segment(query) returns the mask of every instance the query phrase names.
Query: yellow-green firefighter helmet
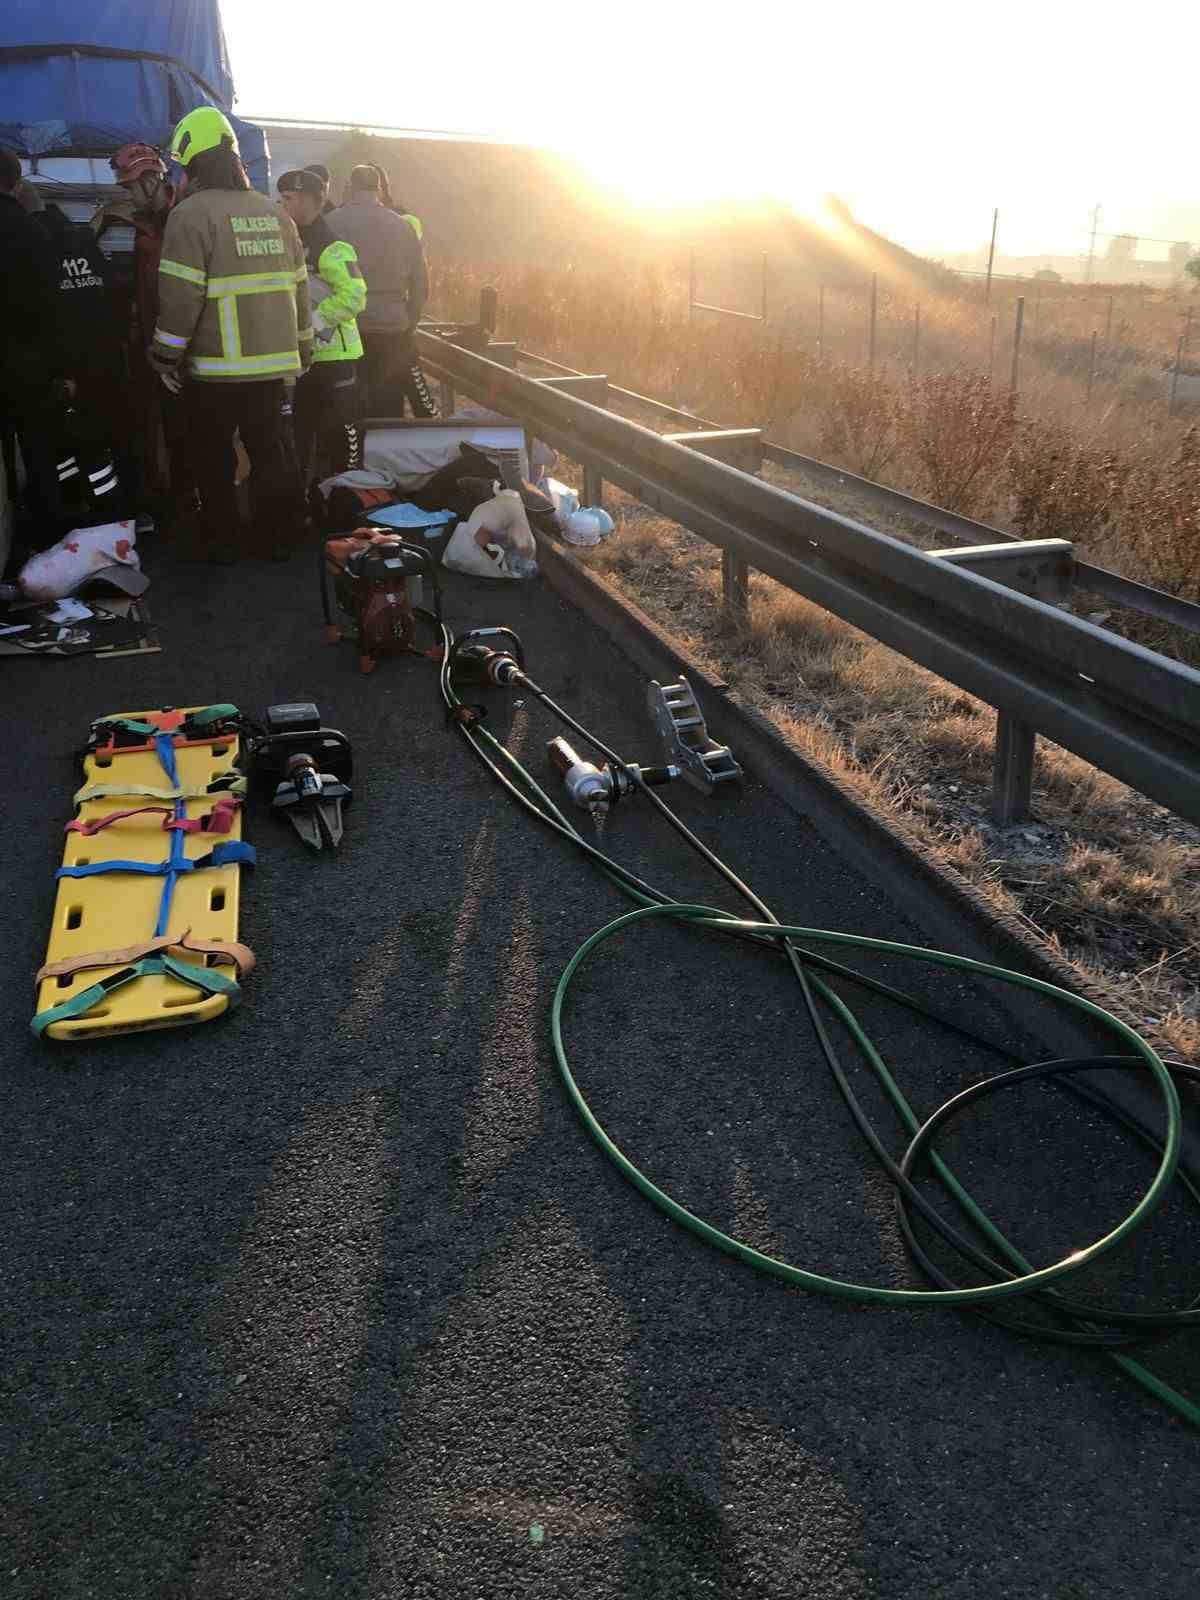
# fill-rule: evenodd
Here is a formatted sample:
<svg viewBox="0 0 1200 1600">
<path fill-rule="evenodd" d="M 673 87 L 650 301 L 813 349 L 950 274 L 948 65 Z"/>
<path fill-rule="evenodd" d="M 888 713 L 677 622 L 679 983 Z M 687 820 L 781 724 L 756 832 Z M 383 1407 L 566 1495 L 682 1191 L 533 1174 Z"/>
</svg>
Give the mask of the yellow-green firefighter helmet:
<svg viewBox="0 0 1200 1600">
<path fill-rule="evenodd" d="M 217 108 L 203 105 L 184 116 L 177 126 L 171 139 L 170 152 L 173 159 L 186 167 L 197 154 L 220 148 L 225 139 L 231 142 L 233 153 L 240 153 L 236 135 L 227 117 Z"/>
</svg>

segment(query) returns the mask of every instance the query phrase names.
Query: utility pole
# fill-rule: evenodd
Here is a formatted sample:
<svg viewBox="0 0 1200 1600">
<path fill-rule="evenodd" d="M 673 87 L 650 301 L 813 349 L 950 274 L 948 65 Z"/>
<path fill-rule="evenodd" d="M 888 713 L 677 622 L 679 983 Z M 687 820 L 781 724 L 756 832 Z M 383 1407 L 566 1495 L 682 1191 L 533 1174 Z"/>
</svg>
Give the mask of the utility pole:
<svg viewBox="0 0 1200 1600">
<path fill-rule="evenodd" d="M 1101 210 L 1101 204 L 1097 202 L 1091 213 L 1091 229 L 1086 271 L 1086 283 L 1090 285 L 1093 279 L 1093 274 L 1098 226 Z"/>
<path fill-rule="evenodd" d="M 994 208 L 985 290 L 985 302 L 990 302 L 990 298 L 996 241 L 998 218 L 998 208 Z"/>
</svg>

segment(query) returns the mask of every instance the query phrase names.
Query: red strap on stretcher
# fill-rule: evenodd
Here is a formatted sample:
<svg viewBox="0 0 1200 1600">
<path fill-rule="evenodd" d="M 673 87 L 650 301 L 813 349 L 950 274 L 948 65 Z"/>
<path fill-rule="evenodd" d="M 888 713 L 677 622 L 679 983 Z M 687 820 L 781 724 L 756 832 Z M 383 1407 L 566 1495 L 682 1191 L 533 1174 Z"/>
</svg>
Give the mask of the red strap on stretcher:
<svg viewBox="0 0 1200 1600">
<path fill-rule="evenodd" d="M 114 812 L 90 822 L 75 820 L 66 825 L 65 830 L 89 837 L 121 820 L 143 814 L 158 814 L 164 816 L 163 831 L 178 831 L 186 833 L 207 832 L 217 834 L 227 834 L 231 832 L 237 808 L 241 803 L 241 796 L 221 795 L 216 800 L 210 813 L 200 818 L 175 818 L 171 807 L 145 806 Z"/>
</svg>

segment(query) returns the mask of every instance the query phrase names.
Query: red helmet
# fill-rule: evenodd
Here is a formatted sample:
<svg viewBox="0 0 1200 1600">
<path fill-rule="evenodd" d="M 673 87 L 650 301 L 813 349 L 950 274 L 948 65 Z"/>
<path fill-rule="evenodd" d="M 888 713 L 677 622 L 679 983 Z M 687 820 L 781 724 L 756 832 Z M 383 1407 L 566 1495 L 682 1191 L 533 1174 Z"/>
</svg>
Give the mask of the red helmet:
<svg viewBox="0 0 1200 1600">
<path fill-rule="evenodd" d="M 150 170 L 165 178 L 167 169 L 162 157 L 155 148 L 145 143 L 135 142 L 124 145 L 109 159 L 117 184 L 129 185 Z"/>
</svg>

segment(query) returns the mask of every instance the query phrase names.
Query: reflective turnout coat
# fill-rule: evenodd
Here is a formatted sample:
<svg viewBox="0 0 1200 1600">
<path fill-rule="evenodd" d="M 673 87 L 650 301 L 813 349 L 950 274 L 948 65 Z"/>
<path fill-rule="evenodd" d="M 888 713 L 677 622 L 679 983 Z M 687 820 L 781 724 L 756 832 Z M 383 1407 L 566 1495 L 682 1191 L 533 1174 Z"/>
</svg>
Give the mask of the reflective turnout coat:
<svg viewBox="0 0 1200 1600">
<path fill-rule="evenodd" d="M 181 368 L 191 378 L 204 381 L 248 381 L 276 379 L 306 370 L 311 360 L 312 335 L 307 274 L 302 246 L 292 220 L 279 208 L 255 190 L 196 189 L 177 203 L 167 220 L 159 269 L 159 314 L 150 351 L 151 362 L 162 371 Z"/>
</svg>

